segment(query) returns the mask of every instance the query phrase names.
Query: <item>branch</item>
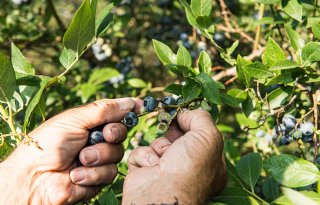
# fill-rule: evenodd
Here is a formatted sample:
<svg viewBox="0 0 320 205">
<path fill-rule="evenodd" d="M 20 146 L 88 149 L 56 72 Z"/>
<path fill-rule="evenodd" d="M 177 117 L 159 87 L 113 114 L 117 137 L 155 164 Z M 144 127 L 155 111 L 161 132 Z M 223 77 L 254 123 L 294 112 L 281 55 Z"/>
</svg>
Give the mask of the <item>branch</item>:
<svg viewBox="0 0 320 205">
<path fill-rule="evenodd" d="M 65 28 L 64 24 L 57 13 L 57 12 L 52 1 L 53 0 L 46 0 L 47 4 L 47 5 L 50 9 L 51 10 L 54 17 L 57 22 L 57 23 L 62 31 L 63 32 L 67 31 L 66 30 L 66 26 Z"/>
</svg>

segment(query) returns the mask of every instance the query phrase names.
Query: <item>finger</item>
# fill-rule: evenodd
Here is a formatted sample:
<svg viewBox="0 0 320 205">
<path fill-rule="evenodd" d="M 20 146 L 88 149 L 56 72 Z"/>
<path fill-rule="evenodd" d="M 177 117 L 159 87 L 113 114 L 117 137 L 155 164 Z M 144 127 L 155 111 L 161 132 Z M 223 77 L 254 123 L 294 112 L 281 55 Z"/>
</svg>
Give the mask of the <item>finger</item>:
<svg viewBox="0 0 320 205">
<path fill-rule="evenodd" d="M 125 125 L 122 123 L 109 123 L 111 124 L 107 124 L 103 129 L 103 135 L 106 141 L 106 142 L 111 143 L 119 143 L 123 142 L 126 138 L 127 133 L 127 129 Z"/>
<path fill-rule="evenodd" d="M 70 109 L 53 118 L 58 119 L 63 119 L 64 121 L 76 123 L 82 126 L 80 128 L 91 129 L 98 126 L 102 124 L 113 122 L 120 122 L 128 112 L 132 111 L 136 105 L 136 101 L 130 98 L 124 98 L 120 99 L 112 99 L 114 100 L 107 99 L 96 101 L 92 103 L 76 108 Z"/>
<path fill-rule="evenodd" d="M 161 157 L 163 154 L 169 147 L 172 144 L 167 137 L 161 137 L 153 141 L 150 145 L 150 147 L 152 147 L 155 152 Z"/>
<path fill-rule="evenodd" d="M 173 142 L 182 136 L 184 133 L 180 128 L 177 122 L 173 121 L 175 122 L 171 123 L 168 131 L 165 136 L 169 139 L 170 142 Z"/>
<path fill-rule="evenodd" d="M 132 151 L 129 156 L 128 161 L 128 165 L 129 163 L 130 167 L 147 167 L 154 166 L 158 164 L 159 164 L 159 157 L 155 151 L 150 147 L 145 146 L 143 147 L 139 147 Z"/>
<path fill-rule="evenodd" d="M 71 180 L 74 184 L 86 186 L 92 186 L 97 185 L 108 184 L 112 183 L 118 172 L 117 167 L 115 164 L 108 164 L 110 165 L 106 165 L 94 167 L 84 167 L 84 166 L 76 168 L 72 170 L 71 169 L 70 176 Z"/>
<path fill-rule="evenodd" d="M 100 143 L 95 145 L 94 145 L 86 147 L 87 148 L 82 149 L 79 155 L 80 162 L 85 166 L 96 166 L 120 162 L 124 154 L 124 149 L 122 145 L 120 144 L 116 144 Z"/>
<path fill-rule="evenodd" d="M 136 99 L 134 99 L 135 103 L 134 112 L 137 114 L 141 113 L 141 109 L 144 107 L 143 102 L 143 100 L 139 99 L 134 98 Z"/>
<path fill-rule="evenodd" d="M 75 204 L 80 201 L 83 201 L 88 200 L 99 194 L 103 186 L 90 186 L 74 185 L 73 187 L 72 194 L 68 197 L 67 201 L 64 201 L 60 203 L 62 204 Z"/>
<path fill-rule="evenodd" d="M 185 110 L 179 114 L 177 119 L 180 127 L 180 129 L 187 133 L 183 136 L 190 139 L 186 140 L 195 147 L 196 142 L 200 142 L 204 146 L 213 148 L 212 151 L 216 151 L 220 153 L 223 149 L 223 140 L 221 135 L 214 123 L 210 114 L 204 110 L 199 109 L 195 110 Z M 202 146 L 199 143 L 198 146 Z"/>
</svg>

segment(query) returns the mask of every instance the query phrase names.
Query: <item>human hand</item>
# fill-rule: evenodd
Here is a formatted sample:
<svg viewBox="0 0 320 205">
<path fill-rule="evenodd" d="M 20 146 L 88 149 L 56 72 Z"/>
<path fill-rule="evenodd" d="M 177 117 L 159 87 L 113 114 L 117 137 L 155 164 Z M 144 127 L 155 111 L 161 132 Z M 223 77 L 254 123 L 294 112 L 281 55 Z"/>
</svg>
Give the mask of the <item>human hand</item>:
<svg viewBox="0 0 320 205">
<path fill-rule="evenodd" d="M 7 160 L 0 164 L 0 201 L 4 204 L 70 204 L 93 197 L 99 190 L 99 185 L 103 185 L 111 183 L 117 174 L 116 163 L 122 159 L 124 151 L 120 143 L 125 140 L 127 131 L 125 126 L 120 122 L 126 113 L 133 110 L 137 111 L 139 102 L 128 98 L 108 100 L 102 100 L 80 107 L 68 110 L 60 114 L 45 122 L 28 135 L 38 142 L 38 144 L 42 149 L 41 151 L 33 146 L 27 146 L 22 143 Z M 102 131 L 106 142 L 86 147 L 89 130 L 101 124 L 107 124 Z M 83 166 L 77 167 L 76 160 L 78 156 Z"/>
<path fill-rule="evenodd" d="M 190 111 L 186 110 L 178 114 L 177 120 L 177 124 L 172 125 L 166 137 L 159 138 L 152 142 L 150 146 L 140 147 L 132 151 L 128 159 L 129 173 L 125 180 L 123 198 L 123 204 L 137 204 L 141 205 L 148 204 L 203 204 L 205 199 L 221 190 L 225 186 L 226 180 L 226 169 L 223 154 L 223 139 L 214 124 L 209 113 L 203 110 L 196 110 Z"/>
</svg>

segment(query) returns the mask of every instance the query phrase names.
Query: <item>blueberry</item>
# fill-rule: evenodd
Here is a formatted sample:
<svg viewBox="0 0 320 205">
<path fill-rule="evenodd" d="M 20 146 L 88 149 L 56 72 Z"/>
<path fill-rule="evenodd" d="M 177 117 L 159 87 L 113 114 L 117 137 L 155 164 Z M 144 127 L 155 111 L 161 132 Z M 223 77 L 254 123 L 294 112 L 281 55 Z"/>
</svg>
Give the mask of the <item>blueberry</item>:
<svg viewBox="0 0 320 205">
<path fill-rule="evenodd" d="M 105 141 L 103 135 L 101 131 L 94 131 L 90 133 L 89 132 L 88 140 L 88 144 L 91 145 L 92 145 L 103 142 Z"/>
<path fill-rule="evenodd" d="M 168 97 L 163 98 L 162 103 L 164 106 L 164 107 L 170 105 L 175 105 L 175 101 L 176 102 L 174 98 L 170 96 L 166 96 Z M 167 112 L 168 111 L 172 110 L 172 108 L 166 108 Z"/>
<path fill-rule="evenodd" d="M 293 138 L 297 140 L 302 138 L 302 131 L 300 130 L 295 130 L 297 131 L 293 132 Z"/>
<path fill-rule="evenodd" d="M 158 120 L 161 124 L 162 122 L 167 124 L 171 121 L 172 117 L 169 113 L 165 112 L 163 112 L 158 115 Z"/>
<path fill-rule="evenodd" d="M 290 131 L 294 129 L 296 122 L 296 120 L 294 116 L 289 114 L 287 115 L 285 115 L 282 120 L 282 122 L 284 125 L 286 129 L 286 131 Z"/>
<path fill-rule="evenodd" d="M 281 137 L 280 141 L 280 145 L 289 145 L 290 144 L 292 140 L 292 136 L 288 135 L 284 135 L 286 136 Z"/>
<path fill-rule="evenodd" d="M 178 109 L 173 109 L 169 111 L 169 113 L 172 117 L 173 116 L 176 114 L 177 110 Z"/>
<path fill-rule="evenodd" d="M 264 132 L 266 131 L 261 130 L 258 130 L 256 133 L 256 137 L 259 138 L 263 137 L 263 135 L 264 137 L 266 133 Z"/>
<path fill-rule="evenodd" d="M 178 105 L 183 103 L 184 102 L 183 98 L 179 97 L 176 101 L 177 106 Z"/>
<path fill-rule="evenodd" d="M 138 124 L 139 120 L 137 115 L 133 112 L 130 112 L 126 114 L 123 120 L 123 122 L 126 126 L 131 128 L 132 127 L 136 126 Z"/>
<path fill-rule="evenodd" d="M 147 112 L 151 112 L 155 110 L 158 105 L 158 101 L 154 98 L 150 96 L 148 96 L 144 98 L 144 107 Z"/>
<path fill-rule="evenodd" d="M 312 136 L 314 132 L 314 124 L 310 122 L 306 122 L 300 125 L 300 129 L 302 133 L 303 136 Z"/>
<path fill-rule="evenodd" d="M 303 136 L 302 141 L 305 143 L 312 143 L 313 142 L 313 138 L 311 134 L 310 136 Z"/>
</svg>

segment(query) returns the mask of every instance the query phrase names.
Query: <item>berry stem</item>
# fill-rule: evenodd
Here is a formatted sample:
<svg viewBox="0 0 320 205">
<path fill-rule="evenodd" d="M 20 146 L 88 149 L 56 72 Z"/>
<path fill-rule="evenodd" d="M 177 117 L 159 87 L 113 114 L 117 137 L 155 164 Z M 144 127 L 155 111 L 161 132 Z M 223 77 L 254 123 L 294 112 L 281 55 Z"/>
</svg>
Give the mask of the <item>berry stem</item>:
<svg viewBox="0 0 320 205">
<path fill-rule="evenodd" d="M 204 99 L 204 97 L 200 97 L 196 98 L 192 100 L 187 101 L 177 105 L 163 105 L 164 108 L 184 108 L 191 104 L 192 103 L 196 101 L 198 101 Z"/>
<path fill-rule="evenodd" d="M 319 112 L 317 104 L 317 94 L 312 94 L 313 104 L 313 112 L 314 122 L 315 130 L 313 135 L 314 147 L 315 148 L 314 155 L 314 159 L 315 161 L 317 154 L 318 156 L 318 139 L 317 135 L 318 125 L 319 121 L 318 123 L 318 118 Z"/>
</svg>

